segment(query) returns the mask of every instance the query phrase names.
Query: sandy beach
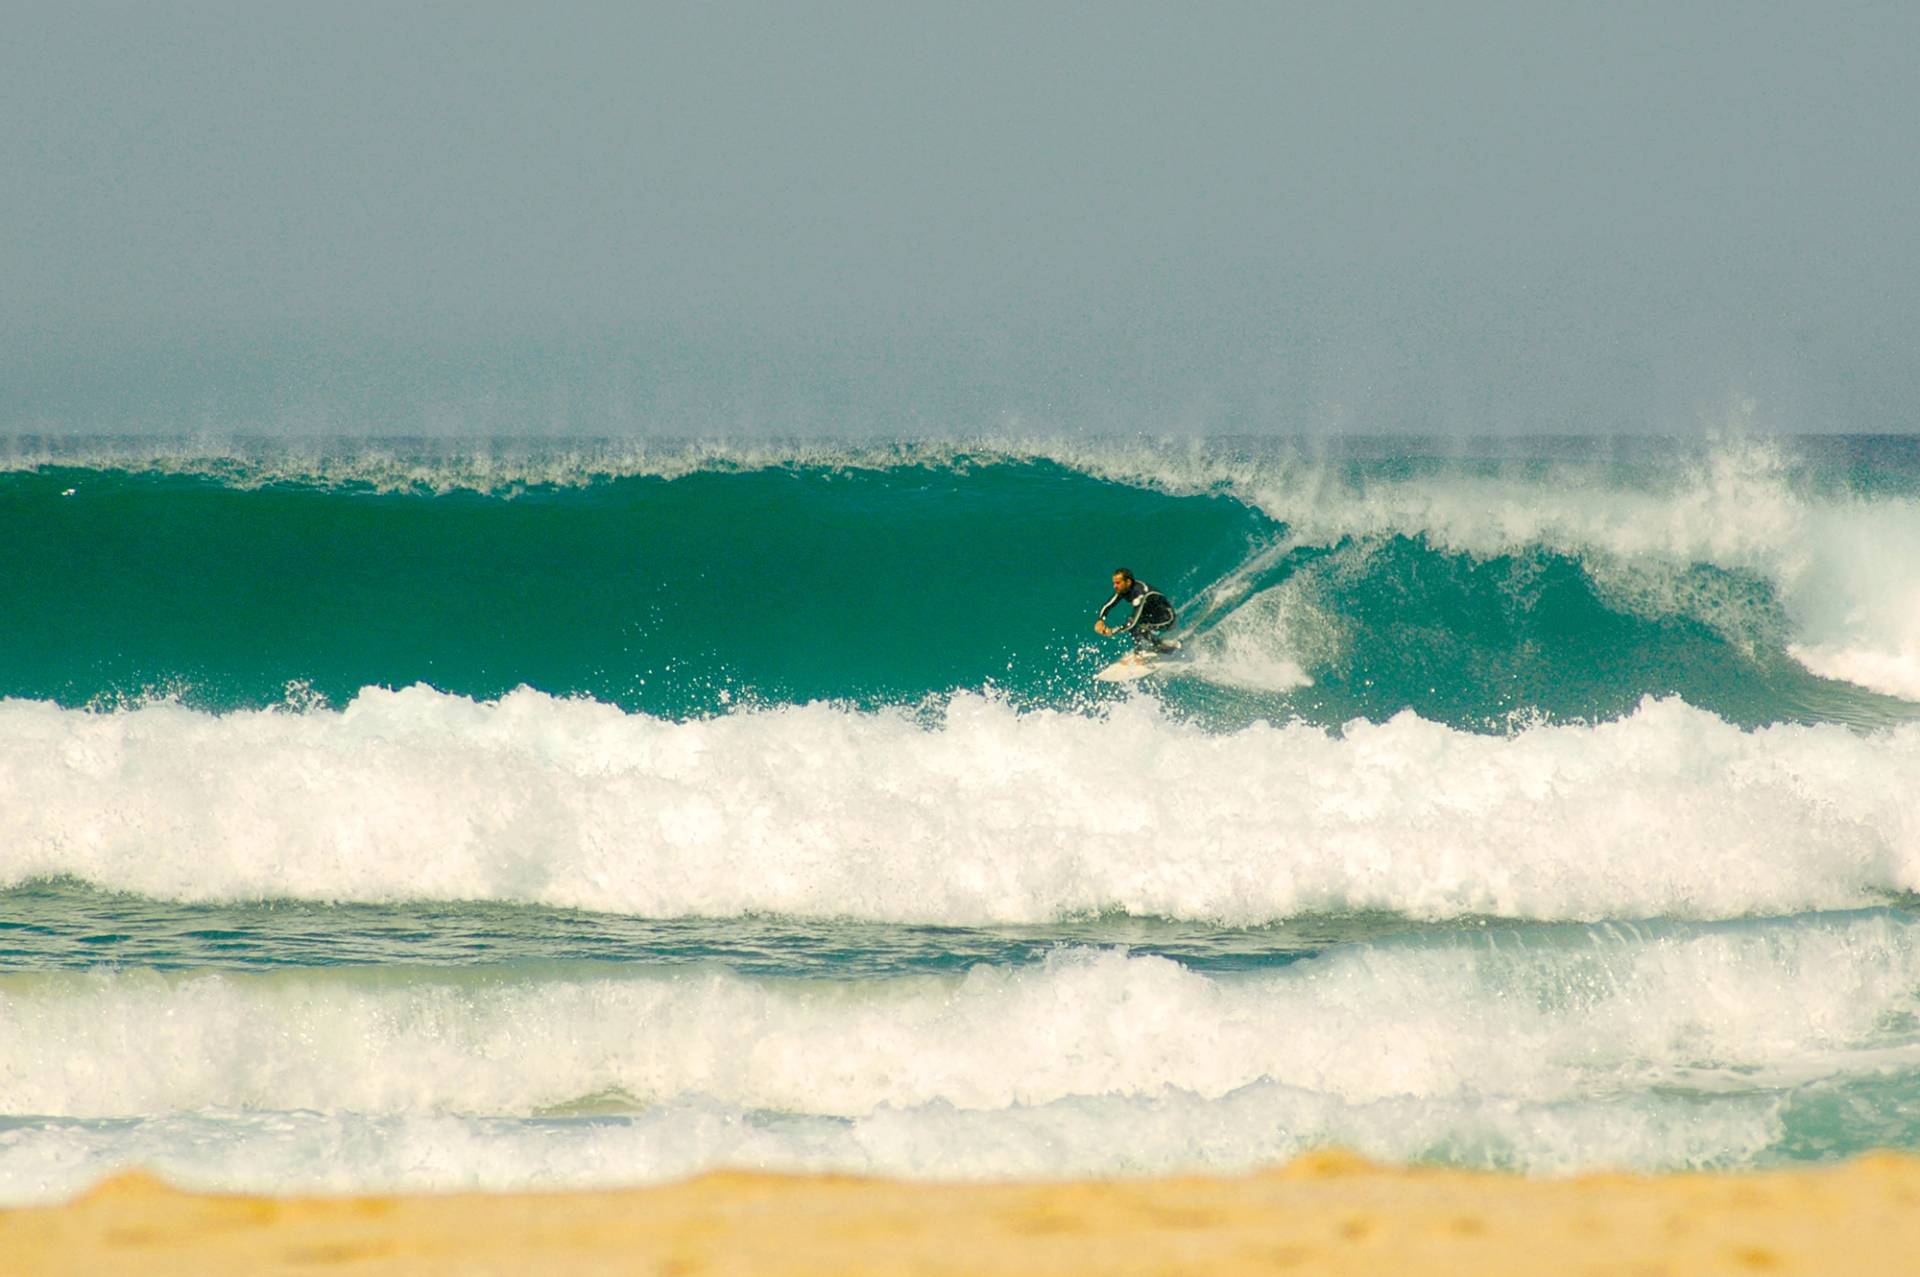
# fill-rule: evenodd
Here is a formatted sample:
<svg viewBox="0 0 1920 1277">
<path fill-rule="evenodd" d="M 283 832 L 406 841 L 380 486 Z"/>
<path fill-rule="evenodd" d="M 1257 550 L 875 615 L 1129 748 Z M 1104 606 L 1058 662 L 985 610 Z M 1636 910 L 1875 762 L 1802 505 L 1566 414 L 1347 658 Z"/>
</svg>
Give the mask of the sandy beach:
<svg viewBox="0 0 1920 1277">
<path fill-rule="evenodd" d="M 0 1265 L 8 1273 L 208 1274 L 277 1271 L 445 1274 L 526 1272 L 692 1274 L 971 1274 L 1380 1273 L 1889 1274 L 1914 1272 L 1920 1248 L 1920 1159 L 1882 1153 L 1830 1168 L 1757 1173 L 1528 1179 L 1500 1174 L 1379 1167 L 1341 1153 L 1320 1153 L 1268 1172 L 1243 1177 L 1059 1183 L 942 1185 L 835 1177 L 712 1174 L 679 1184 L 621 1191 L 542 1194 L 275 1198 L 185 1193 L 144 1175 L 123 1175 L 66 1205 L 0 1212 Z"/>
</svg>

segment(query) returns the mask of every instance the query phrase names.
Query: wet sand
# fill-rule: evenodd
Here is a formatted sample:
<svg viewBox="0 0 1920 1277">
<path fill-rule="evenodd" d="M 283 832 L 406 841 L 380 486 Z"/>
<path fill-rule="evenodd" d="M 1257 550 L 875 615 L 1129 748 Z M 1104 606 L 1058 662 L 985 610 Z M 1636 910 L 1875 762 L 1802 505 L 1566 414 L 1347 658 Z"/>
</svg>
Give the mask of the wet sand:
<svg viewBox="0 0 1920 1277">
<path fill-rule="evenodd" d="M 1341 1153 L 1323 1153 L 1249 1177 L 1018 1184 L 943 1185 L 849 1178 L 723 1173 L 665 1186 L 605 1192 L 274 1198 L 183 1193 L 144 1175 L 122 1176 L 63 1206 L 0 1211 L 0 1271 L 9 1274 L 205 1274 L 285 1272 L 460 1274 L 524 1272 L 674 1274 L 956 1274 L 1637 1274 L 1912 1274 L 1920 1271 L 1920 1159 L 1882 1153 L 1831 1168 L 1743 1174 L 1599 1175 L 1548 1181 L 1477 1172 L 1377 1167 Z"/>
</svg>

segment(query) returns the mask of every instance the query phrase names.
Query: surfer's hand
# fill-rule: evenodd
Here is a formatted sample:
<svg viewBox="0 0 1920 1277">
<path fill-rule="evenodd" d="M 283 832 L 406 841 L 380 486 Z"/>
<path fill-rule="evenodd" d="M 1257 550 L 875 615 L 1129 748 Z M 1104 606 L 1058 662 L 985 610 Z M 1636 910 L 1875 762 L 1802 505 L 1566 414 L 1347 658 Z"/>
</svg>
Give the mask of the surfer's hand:
<svg viewBox="0 0 1920 1277">
<path fill-rule="evenodd" d="M 1105 635 L 1110 633 L 1109 627 L 1102 621 L 1096 621 L 1095 629 L 1098 634 Z"/>
</svg>

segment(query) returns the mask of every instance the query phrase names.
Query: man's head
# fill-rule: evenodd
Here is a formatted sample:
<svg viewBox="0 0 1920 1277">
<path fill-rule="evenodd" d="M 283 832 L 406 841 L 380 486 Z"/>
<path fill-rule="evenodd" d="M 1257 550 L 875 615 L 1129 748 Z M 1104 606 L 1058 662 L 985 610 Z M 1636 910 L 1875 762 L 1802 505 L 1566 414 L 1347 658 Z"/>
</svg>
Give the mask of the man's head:
<svg viewBox="0 0 1920 1277">
<path fill-rule="evenodd" d="M 1132 588 L 1134 581 L 1134 576 L 1128 568 L 1122 567 L 1115 570 L 1112 575 L 1113 586 L 1116 594 L 1121 594 Z"/>
</svg>

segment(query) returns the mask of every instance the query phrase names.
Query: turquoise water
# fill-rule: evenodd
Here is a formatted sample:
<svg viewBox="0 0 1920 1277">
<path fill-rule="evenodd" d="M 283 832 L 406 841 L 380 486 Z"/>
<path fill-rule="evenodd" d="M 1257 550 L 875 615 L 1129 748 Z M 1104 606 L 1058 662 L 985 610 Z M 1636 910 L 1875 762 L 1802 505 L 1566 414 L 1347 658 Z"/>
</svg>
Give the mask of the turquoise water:
<svg viewBox="0 0 1920 1277">
<path fill-rule="evenodd" d="M 78 705 L 164 694 L 212 711 L 276 704 L 296 691 L 342 704 L 362 687 L 424 684 L 485 700 L 524 685 L 671 718 L 719 711 L 735 701 L 900 704 L 961 689 L 996 688 L 1025 704 L 1089 704 L 1086 675 L 1118 651 L 1087 632 L 1112 566 L 1131 564 L 1198 618 L 1227 577 L 1244 605 L 1287 588 L 1319 625 L 1316 669 L 1285 692 L 1230 681 L 1231 697 L 1176 683 L 1168 703 L 1222 722 L 1279 714 L 1331 725 L 1408 710 L 1449 725 L 1497 729 L 1513 711 L 1588 718 L 1621 715 L 1645 695 L 1675 695 L 1742 725 L 1903 712 L 1856 687 L 1818 677 L 1785 654 L 1791 626 L 1773 584 L 1747 564 L 1663 563 L 1655 600 L 1611 595 L 1586 560 L 1606 548 L 1521 543 L 1465 554 L 1417 528 L 1388 527 L 1293 544 L 1289 521 L 1223 491 L 1161 491 L 1095 477 L 1052 460 L 960 454 L 928 464 L 799 463 L 661 477 L 628 474 L 575 484 L 509 482 L 502 491 L 378 491 L 365 483 L 274 477 L 238 486 L 223 475 L 44 466 L 0 476 L 0 536 L 18 551 L 0 600 L 13 623 L 0 694 Z M 1559 476 L 1535 463 L 1414 467 L 1395 458 L 1328 466 L 1344 484 L 1516 483 L 1546 496 Z M 1654 486 L 1652 467 L 1607 465 L 1588 477 Z M 1217 634 L 1236 618 L 1232 605 L 1205 618 Z M 1281 653 L 1287 636 L 1255 635 Z"/>
<path fill-rule="evenodd" d="M 44 1199 L 133 1160 L 193 1182 L 270 1189 L 635 1182 L 726 1164 L 981 1177 L 1247 1168 L 1333 1142 L 1386 1158 L 1525 1168 L 1747 1166 L 1915 1144 L 1920 1128 L 1920 452 L 1909 439 L 1259 443 L 1102 441 L 832 446 L 546 443 L 15 441 L 0 488 L 0 1197 Z M 1127 689 L 1091 680 L 1121 649 L 1090 630 L 1110 569 L 1124 562 L 1179 604 L 1192 663 Z"/>
</svg>

